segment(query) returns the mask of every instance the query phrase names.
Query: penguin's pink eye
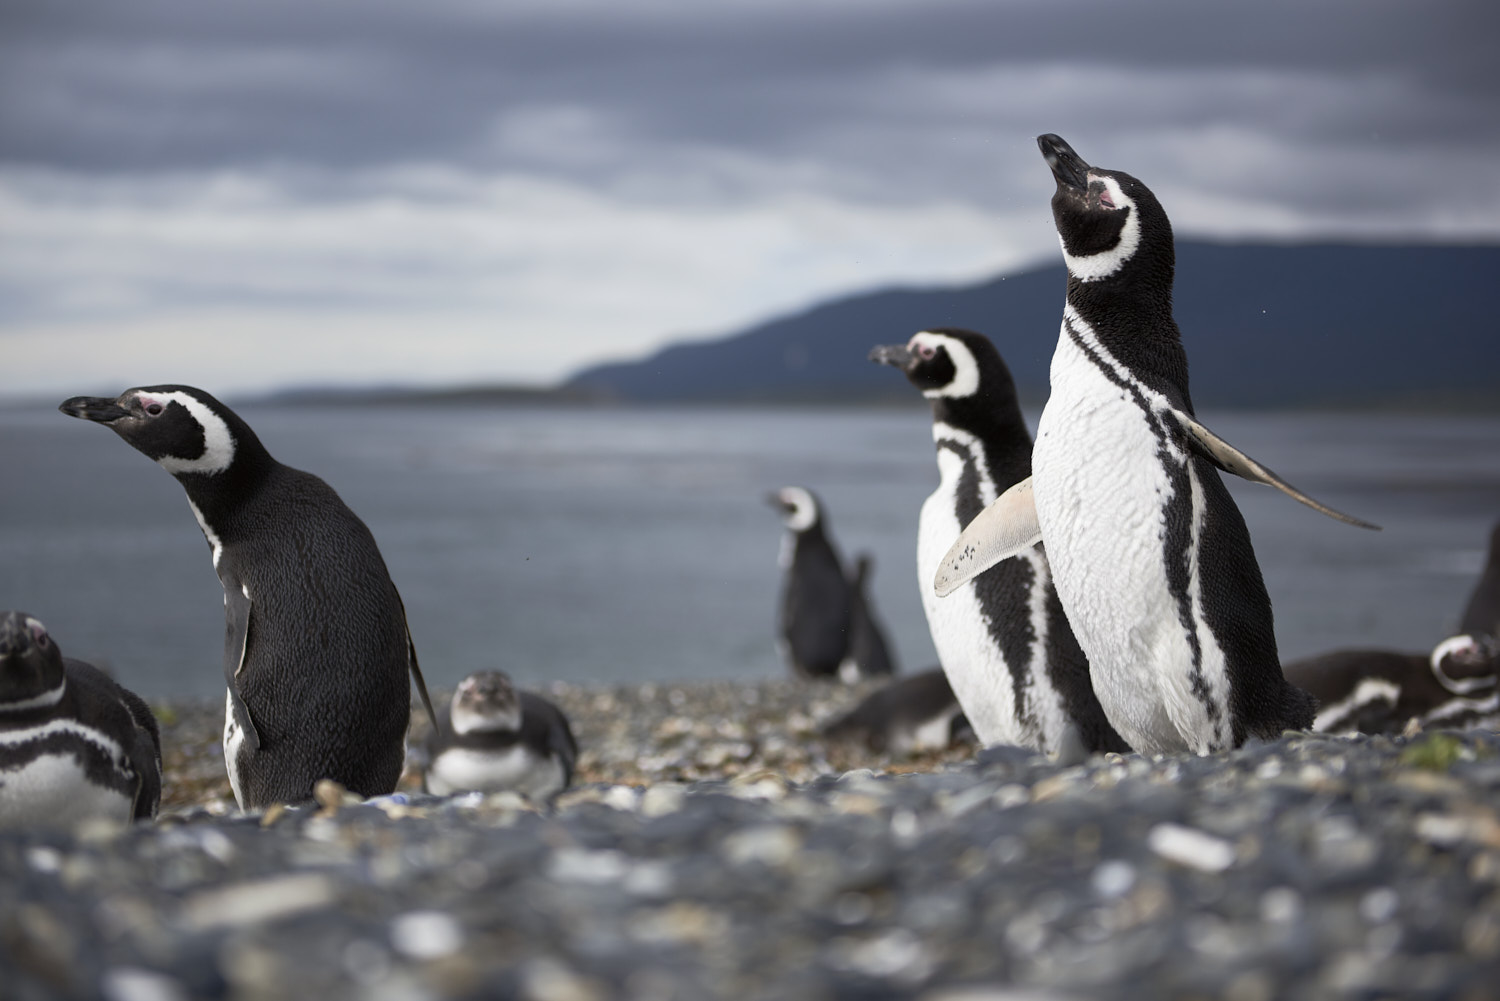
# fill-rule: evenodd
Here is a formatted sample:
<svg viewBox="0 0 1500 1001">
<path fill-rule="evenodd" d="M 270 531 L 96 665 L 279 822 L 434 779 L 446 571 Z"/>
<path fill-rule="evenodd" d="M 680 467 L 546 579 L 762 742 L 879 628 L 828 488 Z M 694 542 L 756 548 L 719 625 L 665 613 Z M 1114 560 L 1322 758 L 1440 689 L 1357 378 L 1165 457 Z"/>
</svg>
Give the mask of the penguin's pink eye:
<svg viewBox="0 0 1500 1001">
<path fill-rule="evenodd" d="M 924 359 L 931 359 L 935 354 L 935 349 L 929 345 L 921 345 L 918 349 L 918 355 Z"/>
<path fill-rule="evenodd" d="M 157 416 L 161 414 L 164 408 L 161 403 L 153 401 L 147 403 L 144 408 L 145 412 L 151 416 Z"/>
<path fill-rule="evenodd" d="M 1108 189 L 1106 189 L 1100 193 L 1100 203 L 1101 207 L 1114 209 L 1116 206 Z"/>
<path fill-rule="evenodd" d="M 31 631 L 35 641 L 39 647 L 46 648 L 50 641 L 47 631 L 41 626 L 37 624 L 32 624 Z"/>
</svg>

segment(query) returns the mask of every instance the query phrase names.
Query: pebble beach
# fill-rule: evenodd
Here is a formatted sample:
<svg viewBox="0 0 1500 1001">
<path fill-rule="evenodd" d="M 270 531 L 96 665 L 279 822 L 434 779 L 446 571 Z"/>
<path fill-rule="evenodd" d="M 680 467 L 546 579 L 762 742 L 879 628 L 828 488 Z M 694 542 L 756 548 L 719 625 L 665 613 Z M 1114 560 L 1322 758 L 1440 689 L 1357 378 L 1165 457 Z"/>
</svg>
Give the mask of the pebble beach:
<svg viewBox="0 0 1500 1001">
<path fill-rule="evenodd" d="M 582 750 L 575 785 L 549 805 L 507 794 L 429 797 L 409 774 L 396 794 L 365 802 L 324 785 L 315 804 L 243 814 L 233 810 L 220 752 L 221 705 L 160 705 L 166 763 L 164 807 L 156 823 L 0 836 L 0 997 L 158 1001 L 203 998 L 781 999 L 921 998 L 930 1001 L 1068 1001 L 1074 999 L 1492 998 L 1500 963 L 1500 740 L 1490 733 L 1433 731 L 1394 738 L 1292 734 L 1215 757 L 1108 755 L 1061 763 L 1020 749 L 963 747 L 896 758 L 823 742 L 817 728 L 871 689 L 775 682 L 547 689 L 572 720 Z M 413 747 L 425 721 L 414 713 Z"/>
</svg>

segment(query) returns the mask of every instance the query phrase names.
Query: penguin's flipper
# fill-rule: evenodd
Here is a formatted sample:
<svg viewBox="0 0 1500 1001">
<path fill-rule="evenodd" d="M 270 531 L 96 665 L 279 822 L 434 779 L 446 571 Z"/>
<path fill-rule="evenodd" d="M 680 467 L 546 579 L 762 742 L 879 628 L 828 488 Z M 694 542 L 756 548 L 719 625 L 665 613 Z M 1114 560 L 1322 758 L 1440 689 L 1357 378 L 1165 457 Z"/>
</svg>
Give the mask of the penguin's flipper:
<svg viewBox="0 0 1500 1001">
<path fill-rule="evenodd" d="M 225 680 L 234 717 L 252 751 L 260 751 L 260 739 L 248 709 L 238 689 L 237 679 L 244 666 L 250 639 L 252 611 L 252 600 L 242 587 L 225 586 L 225 603 L 227 631 L 224 664 Z"/>
<path fill-rule="evenodd" d="M 1182 411 L 1174 410 L 1173 415 L 1188 433 L 1186 439 L 1193 451 L 1222 470 L 1252 481 L 1272 486 L 1305 505 L 1327 516 L 1354 526 L 1379 531 L 1379 526 L 1338 511 L 1308 496 L 1253 459 L 1237 449 Z"/>
<path fill-rule="evenodd" d="M 420 667 L 414 642 L 411 635 L 403 602 L 397 592 L 398 603 L 402 610 L 403 624 L 407 637 L 409 672 L 416 686 L 434 735 L 439 732 L 439 720 L 434 708 Z"/>
<path fill-rule="evenodd" d="M 1012 486 L 968 524 L 943 558 L 934 580 L 935 593 L 940 597 L 946 596 L 974 577 L 1005 559 L 1023 552 L 1042 541 L 1032 489 L 1032 479 L 1028 477 Z"/>
</svg>

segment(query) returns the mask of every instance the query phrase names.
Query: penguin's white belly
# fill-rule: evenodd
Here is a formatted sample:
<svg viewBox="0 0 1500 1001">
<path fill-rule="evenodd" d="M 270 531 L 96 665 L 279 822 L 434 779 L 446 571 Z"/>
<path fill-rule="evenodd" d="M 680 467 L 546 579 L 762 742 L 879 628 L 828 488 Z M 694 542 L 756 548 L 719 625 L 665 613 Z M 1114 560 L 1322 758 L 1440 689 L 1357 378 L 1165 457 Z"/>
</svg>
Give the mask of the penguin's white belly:
<svg viewBox="0 0 1500 1001">
<path fill-rule="evenodd" d="M 226 688 L 225 727 L 223 737 L 223 746 L 226 769 L 233 794 L 240 809 L 245 809 L 245 799 L 243 793 L 242 769 L 247 768 L 248 762 L 241 759 L 244 752 L 245 735 L 233 718 L 232 695 Z"/>
<path fill-rule="evenodd" d="M 98 786 L 88 779 L 84 766 L 72 752 L 39 754 L 14 768 L 0 769 L 0 829 L 53 828 L 70 828 L 85 820 L 102 817 L 128 824 L 133 818 L 134 798 L 116 790 Z M 46 734 L 59 731 L 72 731 L 118 761 L 121 755 L 117 746 L 105 746 L 92 732 L 66 721 L 54 721 L 37 727 L 0 732 L 0 745 L 22 746 Z"/>
<path fill-rule="evenodd" d="M 1111 380 L 1073 344 L 1065 327 L 1052 367 L 1052 391 L 1041 418 L 1033 458 L 1033 484 L 1038 520 L 1057 589 L 1073 630 L 1089 661 L 1094 689 L 1108 720 L 1132 747 L 1146 754 L 1190 750 L 1201 754 L 1228 744 L 1228 680 L 1222 652 L 1202 619 L 1196 552 L 1202 517 L 1202 494 L 1187 456 L 1169 446 L 1167 462 L 1180 469 L 1185 465 L 1192 495 L 1187 596 L 1191 626 L 1184 626 L 1181 603 L 1169 585 L 1165 548 L 1167 505 L 1176 491 L 1161 457 L 1163 446 L 1132 394 Z M 1199 644 L 1201 681 L 1195 693 L 1192 639 Z M 1203 688 L 1220 709 L 1215 721 L 1204 702 Z"/>
<path fill-rule="evenodd" d="M 429 792 L 440 796 L 469 791 L 491 792 L 510 790 L 541 800 L 562 789 L 564 780 L 562 765 L 555 758 L 540 756 L 520 744 L 503 750 L 487 751 L 465 748 L 448 748 L 439 753 L 430 765 L 426 780 Z"/>
<path fill-rule="evenodd" d="M 957 700 L 982 744 L 987 746 L 1001 743 L 1051 750 L 1048 734 L 1059 734 L 1067 722 L 1059 699 L 1041 677 L 1041 653 L 1045 648 L 1045 609 L 1032 609 L 1032 622 L 1038 629 L 1025 696 L 1032 705 L 1017 707 L 1011 671 L 991 631 L 972 582 L 941 599 L 934 593 L 933 580 L 944 555 L 961 533 L 954 500 L 963 462 L 950 451 L 939 450 L 940 485 L 922 506 L 919 522 L 918 561 L 919 589 L 936 652 Z M 1046 579 L 1045 559 L 1034 550 L 1017 558 L 1033 561 L 1033 570 Z M 993 488 L 982 491 L 982 502 L 993 502 Z M 1022 713 L 1029 714 L 1034 722 L 1023 722 Z"/>
</svg>

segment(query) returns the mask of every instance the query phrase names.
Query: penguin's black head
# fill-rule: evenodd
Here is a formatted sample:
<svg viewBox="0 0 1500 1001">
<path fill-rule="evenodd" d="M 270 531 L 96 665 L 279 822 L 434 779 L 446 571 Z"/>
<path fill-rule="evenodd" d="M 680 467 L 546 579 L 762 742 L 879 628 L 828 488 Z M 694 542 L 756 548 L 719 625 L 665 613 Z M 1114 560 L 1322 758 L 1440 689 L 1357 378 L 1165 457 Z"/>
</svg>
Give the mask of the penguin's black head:
<svg viewBox="0 0 1500 1001">
<path fill-rule="evenodd" d="M 1009 371 L 992 343 L 982 334 L 958 328 L 935 328 L 916 333 L 905 346 L 880 346 L 871 350 L 869 360 L 899 368 L 928 399 L 961 399 L 979 394 L 982 384 L 987 394 L 1013 384 Z"/>
<path fill-rule="evenodd" d="M 804 532 L 816 525 L 820 519 L 820 505 L 815 495 L 808 489 L 797 486 L 788 486 L 767 495 L 767 501 L 781 513 L 788 529 L 794 532 Z"/>
<path fill-rule="evenodd" d="M 12 611 L 0 613 L 0 714 L 55 705 L 62 697 L 66 684 L 62 655 L 42 622 L 23 612 Z"/>
<path fill-rule="evenodd" d="M 1487 689 L 1494 689 L 1500 681 L 1500 638 L 1481 634 L 1465 634 L 1447 639 L 1435 648 L 1430 659 L 1430 665 L 1435 677 L 1444 688 L 1456 694 L 1468 694 Z"/>
<path fill-rule="evenodd" d="M 519 696 L 509 676 L 501 671 L 484 671 L 471 674 L 462 681 L 455 691 L 450 706 L 450 721 L 455 734 L 516 731 L 520 729 L 522 713 Z"/>
<path fill-rule="evenodd" d="M 199 388 L 177 385 L 130 388 L 114 400 L 92 397 L 72 397 L 58 408 L 68 415 L 107 425 L 127 442 L 174 475 L 191 474 L 215 475 L 226 471 L 234 460 L 238 441 L 247 435 L 243 423 L 227 407 Z"/>
<path fill-rule="evenodd" d="M 1172 235 L 1169 219 L 1151 191 L 1137 179 L 1125 173 L 1089 166 L 1058 136 L 1049 134 L 1038 137 L 1037 143 L 1054 176 L 1057 188 L 1052 200 L 1054 219 L 1070 275 L 1083 283 L 1110 278 L 1135 262 L 1145 259 L 1172 261 Z"/>
</svg>

